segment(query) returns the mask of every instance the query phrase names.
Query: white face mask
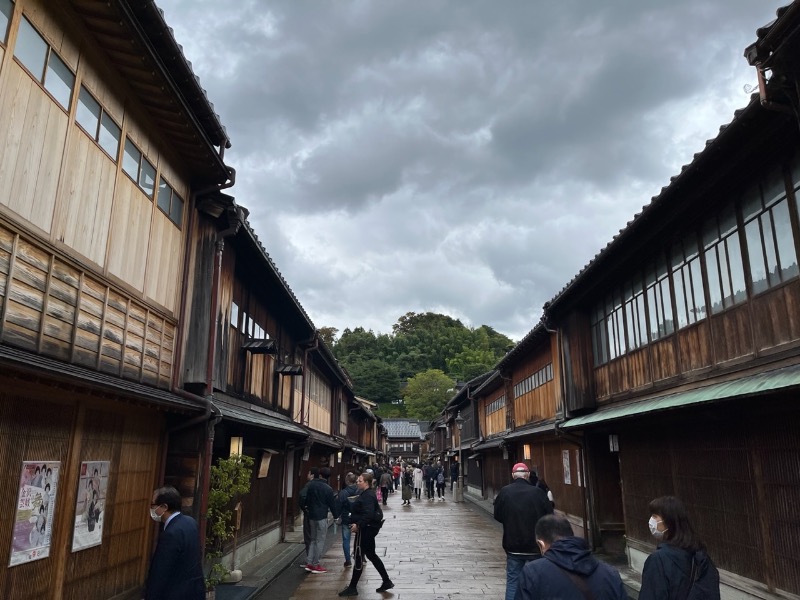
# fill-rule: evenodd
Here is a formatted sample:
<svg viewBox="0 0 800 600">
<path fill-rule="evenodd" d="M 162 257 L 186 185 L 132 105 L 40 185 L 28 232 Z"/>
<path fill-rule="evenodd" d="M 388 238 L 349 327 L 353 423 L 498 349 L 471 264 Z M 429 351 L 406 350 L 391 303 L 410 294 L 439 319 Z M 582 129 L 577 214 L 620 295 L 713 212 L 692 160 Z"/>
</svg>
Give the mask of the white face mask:
<svg viewBox="0 0 800 600">
<path fill-rule="evenodd" d="M 152 508 L 151 506 L 150 511 L 150 518 L 157 522 L 161 522 L 161 519 L 162 515 L 158 515 L 157 512 L 157 508 Z"/>
<path fill-rule="evenodd" d="M 657 529 L 659 523 L 664 521 L 657 521 L 655 518 L 651 517 L 648 523 L 649 529 L 651 533 L 655 538 L 659 539 L 663 538 L 664 532 Z"/>
</svg>

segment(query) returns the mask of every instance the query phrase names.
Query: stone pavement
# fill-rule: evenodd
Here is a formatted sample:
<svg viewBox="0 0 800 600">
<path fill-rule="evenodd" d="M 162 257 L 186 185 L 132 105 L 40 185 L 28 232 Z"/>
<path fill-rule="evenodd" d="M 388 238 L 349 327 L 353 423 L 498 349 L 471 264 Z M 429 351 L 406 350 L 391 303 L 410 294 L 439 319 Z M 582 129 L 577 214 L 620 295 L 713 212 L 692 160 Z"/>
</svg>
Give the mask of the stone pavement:
<svg viewBox="0 0 800 600">
<path fill-rule="evenodd" d="M 393 589 L 382 594 L 374 591 L 381 585 L 381 579 L 368 560 L 358 586 L 360 598 L 390 598 L 394 600 L 435 600 L 456 599 L 460 600 L 502 598 L 505 592 L 505 556 L 501 545 L 502 527 L 480 508 L 469 502 L 455 504 L 449 491 L 445 501 L 412 500 L 411 507 L 401 505 L 400 492 L 391 495 L 384 509 L 385 524 L 376 540 L 377 551 L 395 585 Z M 337 597 L 337 593 L 349 583 L 352 568 L 344 568 L 340 532 L 336 530 L 336 541 L 325 554 L 321 562 L 330 571 L 325 574 L 308 574 L 291 597 L 296 600 L 314 600 Z"/>
</svg>

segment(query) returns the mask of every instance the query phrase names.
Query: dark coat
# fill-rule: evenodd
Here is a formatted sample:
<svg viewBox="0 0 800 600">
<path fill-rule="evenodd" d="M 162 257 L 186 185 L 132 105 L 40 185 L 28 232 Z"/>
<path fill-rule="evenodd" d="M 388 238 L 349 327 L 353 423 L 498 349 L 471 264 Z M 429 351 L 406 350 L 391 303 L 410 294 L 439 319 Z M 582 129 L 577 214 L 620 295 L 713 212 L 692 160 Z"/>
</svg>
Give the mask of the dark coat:
<svg viewBox="0 0 800 600">
<path fill-rule="evenodd" d="M 205 600 L 205 583 L 202 568 L 202 557 L 197 524 L 193 518 L 179 513 L 160 534 L 156 549 L 151 559 L 144 596 L 145 600 Z"/>
<path fill-rule="evenodd" d="M 351 523 L 355 523 L 360 529 L 375 528 L 376 521 L 379 521 L 378 516 L 382 511 L 379 505 L 374 488 L 368 488 L 360 493 L 351 506 Z"/>
<path fill-rule="evenodd" d="M 304 497 L 301 493 L 300 502 L 300 506 L 303 511 L 307 513 L 310 520 L 320 521 L 327 518 L 328 511 L 329 509 L 335 518 L 339 516 L 339 512 L 336 506 L 334 492 L 328 483 L 323 479 L 312 479 L 306 486 L 306 493 Z"/>
<path fill-rule="evenodd" d="M 585 600 L 585 596 L 563 569 L 585 578 L 586 583 L 596 600 L 627 600 L 627 595 L 619 573 L 612 567 L 599 561 L 593 556 L 582 538 L 570 537 L 555 540 L 542 559 L 527 563 L 519 577 L 515 600 Z"/>
<path fill-rule="evenodd" d="M 695 581 L 691 597 L 711 600 L 720 599 L 719 580 L 719 573 L 705 551 L 701 550 L 695 553 L 663 542 L 646 560 L 643 569 L 641 590 L 639 596 L 640 600 L 682 600 L 686 597 L 689 589 L 693 555 L 696 561 L 695 574 Z"/>
<path fill-rule="evenodd" d="M 522 478 L 518 478 L 501 489 L 494 501 L 494 518 L 503 524 L 504 528 L 502 545 L 506 552 L 536 556 L 541 554 L 535 538 L 535 525 L 542 516 L 553 513 L 553 508 L 544 491 Z"/>
<path fill-rule="evenodd" d="M 354 484 L 343 488 L 338 494 L 336 498 L 336 503 L 342 525 L 347 526 L 351 523 L 350 512 L 350 498 L 358 495 L 358 487 Z"/>
</svg>

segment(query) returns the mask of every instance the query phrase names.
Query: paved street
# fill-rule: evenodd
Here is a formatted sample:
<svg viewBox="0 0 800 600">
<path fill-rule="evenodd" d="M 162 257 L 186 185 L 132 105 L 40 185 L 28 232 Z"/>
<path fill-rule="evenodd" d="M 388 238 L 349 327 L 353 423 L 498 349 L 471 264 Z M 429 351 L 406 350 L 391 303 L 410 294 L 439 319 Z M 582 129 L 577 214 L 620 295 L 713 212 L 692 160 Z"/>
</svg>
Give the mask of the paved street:
<svg viewBox="0 0 800 600">
<path fill-rule="evenodd" d="M 377 549 L 395 585 L 394 589 L 382 594 L 375 592 L 382 580 L 368 561 L 358 586 L 360 598 L 389 598 L 403 600 L 481 599 L 502 598 L 505 592 L 505 556 L 501 546 L 502 528 L 485 511 L 469 502 L 455 504 L 449 491 L 445 502 L 421 500 L 412 500 L 412 507 L 403 507 L 399 491 L 390 496 L 387 506 L 383 507 L 386 523 L 376 541 Z M 337 593 L 349 583 L 351 568 L 344 568 L 340 532 L 337 528 L 335 541 L 323 557 L 322 564 L 330 571 L 325 575 L 308 574 L 291 597 L 297 600 L 314 600 L 337 597 Z"/>
</svg>

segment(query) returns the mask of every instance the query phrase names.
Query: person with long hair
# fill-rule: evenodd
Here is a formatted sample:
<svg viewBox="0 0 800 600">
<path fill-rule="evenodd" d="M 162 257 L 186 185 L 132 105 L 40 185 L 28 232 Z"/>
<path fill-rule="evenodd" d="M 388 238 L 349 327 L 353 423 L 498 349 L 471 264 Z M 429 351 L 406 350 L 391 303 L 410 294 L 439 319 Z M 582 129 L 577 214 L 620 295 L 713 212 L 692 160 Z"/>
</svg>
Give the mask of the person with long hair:
<svg viewBox="0 0 800 600">
<path fill-rule="evenodd" d="M 707 553 L 705 546 L 692 527 L 685 505 L 679 498 L 672 496 L 662 496 L 650 502 L 648 509 L 651 515 L 648 524 L 650 532 L 659 543 L 656 551 L 646 559 L 642 574 L 642 583 L 639 600 L 649 600 L 720 599 L 719 573 Z"/>
<path fill-rule="evenodd" d="M 379 593 L 395 587 L 390 579 L 383 563 L 376 553 L 375 539 L 382 525 L 382 512 L 375 493 L 372 487 L 373 477 L 371 473 L 364 473 L 357 478 L 356 483 L 360 493 L 351 506 L 351 530 L 356 536 L 354 547 L 355 564 L 349 585 L 339 592 L 338 596 L 358 596 L 357 585 L 365 566 L 364 559 L 368 559 L 382 577 L 382 585 L 375 591 Z"/>
</svg>

